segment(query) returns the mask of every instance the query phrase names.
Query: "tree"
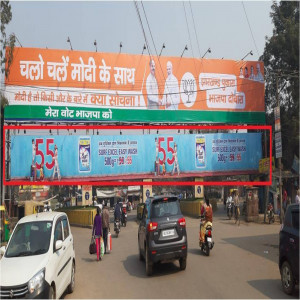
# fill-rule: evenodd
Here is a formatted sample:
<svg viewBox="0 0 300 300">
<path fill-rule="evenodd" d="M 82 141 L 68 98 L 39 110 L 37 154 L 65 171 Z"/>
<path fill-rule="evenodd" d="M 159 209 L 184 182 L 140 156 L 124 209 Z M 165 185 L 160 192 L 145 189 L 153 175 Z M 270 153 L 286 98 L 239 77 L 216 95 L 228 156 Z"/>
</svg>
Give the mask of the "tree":
<svg viewBox="0 0 300 300">
<path fill-rule="evenodd" d="M 282 1 L 280 2 L 273 2 L 272 6 L 272 10 L 270 14 L 274 27 L 272 37 L 266 37 L 266 43 L 263 55 L 259 58 L 264 62 L 265 68 L 265 77 L 266 87 L 265 98 L 268 124 L 274 124 L 274 115 L 273 110 L 277 105 L 277 88 L 276 81 L 278 81 L 278 89 L 281 112 L 280 110 L 281 118 L 283 153 L 282 162 L 286 168 L 290 168 L 295 154 L 299 156 L 299 1 Z"/>
<path fill-rule="evenodd" d="M 11 34 L 7 40 L 6 35 L 5 29 L 7 24 L 11 21 L 12 17 L 11 6 L 9 1 L 4 1 L 0 0 L 0 14 L 1 22 L 0 26 L 1 32 L 0 42 L 2 46 L 0 49 L 1 73 L 4 73 L 6 77 L 9 76 L 9 72 L 13 57 L 13 52 L 16 38 L 14 34 Z M 1 128 L 0 139 L 3 140 L 2 135 L 2 129 L 4 122 L 4 107 L 9 104 L 7 100 L 3 94 L 0 88 L 0 92 L 1 112 L 0 110 Z M 0 148 L 1 154 L 1 171 L 3 168 L 3 148 L 6 145 L 1 144 L 1 150 Z M 9 53 L 5 54 L 5 50 L 8 45 L 9 49 Z M 1 177 L 1 190 L 2 188 L 2 175 Z M 2 193 L 1 191 L 0 196 L 2 199 Z M 3 83 L 1 79 L 1 87 Z"/>
</svg>

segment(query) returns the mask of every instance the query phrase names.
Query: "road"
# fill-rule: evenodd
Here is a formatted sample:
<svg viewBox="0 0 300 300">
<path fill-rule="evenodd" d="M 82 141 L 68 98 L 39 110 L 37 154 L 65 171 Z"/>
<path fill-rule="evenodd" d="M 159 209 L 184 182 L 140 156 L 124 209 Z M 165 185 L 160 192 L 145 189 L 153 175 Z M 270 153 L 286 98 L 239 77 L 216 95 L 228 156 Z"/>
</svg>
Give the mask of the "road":
<svg viewBox="0 0 300 300">
<path fill-rule="evenodd" d="M 170 298 L 176 299 L 208 298 L 212 299 L 228 298 L 243 299 L 281 298 L 296 299 L 298 295 L 288 296 L 282 292 L 278 262 L 279 224 L 260 224 L 241 222 L 240 226 L 236 225 L 233 220 L 228 220 L 220 203 L 219 211 L 214 214 L 213 227 L 213 236 L 215 245 L 209 258 L 202 254 L 198 245 L 199 220 L 186 217 L 188 241 L 188 254 L 187 267 L 185 271 L 180 271 L 178 262 L 155 265 L 153 276 L 147 277 L 145 271 L 145 263 L 140 261 L 138 257 L 136 210 L 129 213 L 129 219 L 126 228 L 122 228 L 118 239 L 113 234 L 112 245 L 112 252 L 103 256 L 103 261 L 96 262 L 96 255 L 90 255 L 88 250 L 91 234 L 91 229 L 72 227 L 71 229 L 74 236 L 76 256 L 76 281 L 74 294 L 64 294 L 64 299 L 97 298 L 162 299 Z"/>
</svg>

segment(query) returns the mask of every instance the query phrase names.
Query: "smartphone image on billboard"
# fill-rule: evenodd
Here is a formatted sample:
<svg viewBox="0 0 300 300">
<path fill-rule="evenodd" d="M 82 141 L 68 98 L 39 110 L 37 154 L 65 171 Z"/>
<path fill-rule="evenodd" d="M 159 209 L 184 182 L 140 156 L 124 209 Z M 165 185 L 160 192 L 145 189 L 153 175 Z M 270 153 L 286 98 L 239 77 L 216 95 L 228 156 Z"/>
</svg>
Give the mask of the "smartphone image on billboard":
<svg viewBox="0 0 300 300">
<path fill-rule="evenodd" d="M 90 172 L 91 170 L 91 146 L 90 148 L 91 142 L 90 137 L 86 137 L 84 138 L 79 138 L 79 152 L 78 150 L 79 158 L 79 171 L 82 172 Z"/>
</svg>

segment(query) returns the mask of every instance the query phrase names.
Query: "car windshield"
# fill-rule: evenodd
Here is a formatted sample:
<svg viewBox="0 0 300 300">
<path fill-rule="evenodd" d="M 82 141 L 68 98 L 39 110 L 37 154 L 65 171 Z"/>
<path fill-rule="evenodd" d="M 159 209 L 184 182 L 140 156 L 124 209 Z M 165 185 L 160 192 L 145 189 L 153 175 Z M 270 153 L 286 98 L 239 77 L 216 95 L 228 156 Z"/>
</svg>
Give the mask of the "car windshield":
<svg viewBox="0 0 300 300">
<path fill-rule="evenodd" d="M 52 222 L 48 221 L 39 221 L 37 222 L 30 222 L 26 223 L 18 224 L 12 236 L 7 249 L 5 253 L 5 257 L 12 257 L 29 256 L 43 254 L 47 252 L 49 248 L 51 235 L 52 226 Z"/>
<path fill-rule="evenodd" d="M 158 218 L 163 217 L 172 216 L 180 214 L 179 202 L 178 202 L 177 198 L 161 198 L 163 199 L 154 200 L 152 204 L 152 209 L 151 216 L 154 218 Z"/>
</svg>

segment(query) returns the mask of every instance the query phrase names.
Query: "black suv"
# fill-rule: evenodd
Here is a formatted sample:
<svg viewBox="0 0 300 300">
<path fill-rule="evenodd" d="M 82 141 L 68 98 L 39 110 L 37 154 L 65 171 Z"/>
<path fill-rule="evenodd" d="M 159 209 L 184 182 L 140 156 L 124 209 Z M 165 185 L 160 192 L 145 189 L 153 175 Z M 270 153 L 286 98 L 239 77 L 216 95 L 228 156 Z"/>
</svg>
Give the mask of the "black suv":
<svg viewBox="0 0 300 300">
<path fill-rule="evenodd" d="M 146 199 L 141 221 L 138 230 L 138 238 L 139 256 L 140 260 L 145 259 L 146 263 L 146 273 L 150 276 L 153 272 L 153 263 L 162 262 L 179 259 L 180 267 L 181 270 L 185 270 L 187 257 L 187 244 L 186 223 L 180 209 L 180 205 L 177 196 L 156 196 Z"/>
<path fill-rule="evenodd" d="M 299 204 L 290 204 L 287 208 L 283 225 L 281 227 L 280 233 L 279 256 L 279 267 L 281 275 L 282 286 L 285 293 L 290 294 L 294 292 L 295 285 L 299 283 Z"/>
</svg>

